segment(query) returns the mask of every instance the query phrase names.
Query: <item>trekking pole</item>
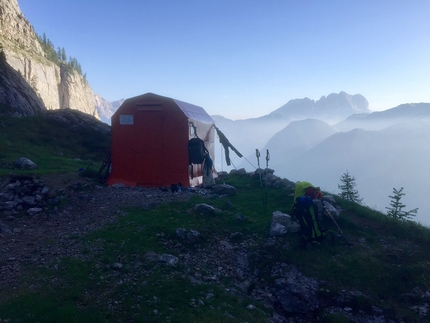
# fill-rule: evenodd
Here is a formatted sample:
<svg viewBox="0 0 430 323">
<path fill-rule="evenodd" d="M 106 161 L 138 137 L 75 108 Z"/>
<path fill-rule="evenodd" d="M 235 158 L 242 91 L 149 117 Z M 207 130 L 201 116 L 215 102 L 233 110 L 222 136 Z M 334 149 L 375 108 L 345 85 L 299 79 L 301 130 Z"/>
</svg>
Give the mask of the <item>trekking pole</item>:
<svg viewBox="0 0 430 323">
<path fill-rule="evenodd" d="M 353 245 L 347 238 L 343 232 L 340 227 L 335 220 L 332 215 L 328 210 L 324 203 L 324 202 L 321 198 L 321 200 L 323 207 L 328 215 L 334 223 L 336 226 L 338 230 L 346 241 L 347 243 L 347 245 Z"/>
<path fill-rule="evenodd" d="M 266 165 L 264 181 L 265 179 L 265 209 L 267 210 L 268 197 L 267 196 L 267 179 L 268 163 L 270 159 L 270 156 L 269 151 L 270 150 L 266 149 Z"/>
<path fill-rule="evenodd" d="M 256 149 L 256 153 L 258 168 L 259 172 L 260 184 L 262 197 L 263 209 L 265 213 L 266 211 L 266 210 L 264 198 L 263 188 L 262 181 L 262 177 L 260 164 L 259 160 L 260 156 L 260 153 L 258 149 Z"/>
</svg>

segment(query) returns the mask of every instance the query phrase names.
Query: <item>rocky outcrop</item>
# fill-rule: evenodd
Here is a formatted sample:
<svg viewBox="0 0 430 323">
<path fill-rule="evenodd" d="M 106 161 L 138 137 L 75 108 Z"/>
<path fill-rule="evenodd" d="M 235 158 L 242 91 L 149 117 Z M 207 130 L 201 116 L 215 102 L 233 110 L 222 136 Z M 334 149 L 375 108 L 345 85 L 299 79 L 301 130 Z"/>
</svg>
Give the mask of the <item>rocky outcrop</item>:
<svg viewBox="0 0 430 323">
<path fill-rule="evenodd" d="M 3 44 L 4 43 L 9 47 L 15 48 L 16 51 L 19 48 L 25 48 L 25 51 L 32 54 L 43 56 L 43 50 L 37 39 L 33 28 L 31 25 L 23 15 L 19 7 L 17 0 L 0 0 L 0 38 Z"/>
<path fill-rule="evenodd" d="M 100 119 L 95 106 L 94 94 L 83 76 L 76 71 L 63 64 L 58 65 L 46 59 L 44 52 L 31 25 L 23 15 L 20 10 L 17 0 L 0 0 L 0 43 L 7 63 L 16 71 L 20 74 L 25 81 L 29 84 L 48 110 L 68 108 L 75 109 L 92 115 Z M 0 90 L 4 86 L 0 83 Z"/>
<path fill-rule="evenodd" d="M 16 71 L 5 61 L 0 61 L 0 115 L 25 116 L 34 115 L 42 112 L 46 110 L 45 106 L 40 98 L 22 76 Z"/>
</svg>

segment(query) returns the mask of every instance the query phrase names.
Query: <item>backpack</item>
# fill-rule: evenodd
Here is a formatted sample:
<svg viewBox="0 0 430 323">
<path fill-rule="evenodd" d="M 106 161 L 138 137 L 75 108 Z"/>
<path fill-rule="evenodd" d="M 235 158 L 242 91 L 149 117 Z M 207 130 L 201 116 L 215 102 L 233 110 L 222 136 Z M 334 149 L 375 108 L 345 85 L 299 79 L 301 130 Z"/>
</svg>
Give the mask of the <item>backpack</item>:
<svg viewBox="0 0 430 323">
<path fill-rule="evenodd" d="M 318 215 L 318 211 L 317 207 L 314 203 L 312 198 L 308 196 L 300 196 L 296 198 L 293 208 L 293 212 L 299 222 L 301 231 L 301 238 L 305 245 L 310 242 L 321 242 L 326 235 L 326 231 L 321 227 L 320 221 Z"/>
<path fill-rule="evenodd" d="M 202 164 L 206 155 L 209 153 L 204 144 L 203 140 L 197 137 L 189 140 L 188 145 L 189 160 L 189 164 Z"/>
<path fill-rule="evenodd" d="M 197 137 L 190 139 L 188 143 L 188 148 L 189 164 L 191 167 L 191 178 L 193 178 L 193 164 L 202 164 L 205 158 L 205 156 L 209 154 L 209 152 L 206 148 L 203 140 Z"/>
</svg>

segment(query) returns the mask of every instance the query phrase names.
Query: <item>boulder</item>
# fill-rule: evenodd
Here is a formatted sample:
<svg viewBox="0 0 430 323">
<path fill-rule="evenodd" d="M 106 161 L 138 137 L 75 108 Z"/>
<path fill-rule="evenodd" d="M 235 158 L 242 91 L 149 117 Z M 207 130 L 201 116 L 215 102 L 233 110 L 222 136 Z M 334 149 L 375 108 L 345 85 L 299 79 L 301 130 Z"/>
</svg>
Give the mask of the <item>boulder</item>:
<svg viewBox="0 0 430 323">
<path fill-rule="evenodd" d="M 270 236 L 279 236 L 284 235 L 288 232 L 287 228 L 283 225 L 279 223 L 273 222 L 272 221 L 270 228 Z"/>
<path fill-rule="evenodd" d="M 214 215 L 222 212 L 218 209 L 210 205 L 205 203 L 200 203 L 202 204 L 197 204 L 194 206 L 194 210 L 203 214 L 208 215 Z"/>
<path fill-rule="evenodd" d="M 237 194 L 236 193 L 236 188 L 230 185 L 226 184 L 217 184 L 212 187 L 212 191 L 217 194 L 221 195 L 225 195 L 229 196 Z"/>
<path fill-rule="evenodd" d="M 25 157 L 21 157 L 15 161 L 14 164 L 17 168 L 21 169 L 30 170 L 37 168 L 36 164 L 27 158 Z"/>
<path fill-rule="evenodd" d="M 272 217 L 270 229 L 270 235 L 273 236 L 277 236 L 286 234 L 288 232 L 297 232 L 301 229 L 300 228 L 299 224 L 298 224 L 292 220 L 290 215 L 283 213 L 279 211 L 276 211 L 272 213 Z"/>
</svg>

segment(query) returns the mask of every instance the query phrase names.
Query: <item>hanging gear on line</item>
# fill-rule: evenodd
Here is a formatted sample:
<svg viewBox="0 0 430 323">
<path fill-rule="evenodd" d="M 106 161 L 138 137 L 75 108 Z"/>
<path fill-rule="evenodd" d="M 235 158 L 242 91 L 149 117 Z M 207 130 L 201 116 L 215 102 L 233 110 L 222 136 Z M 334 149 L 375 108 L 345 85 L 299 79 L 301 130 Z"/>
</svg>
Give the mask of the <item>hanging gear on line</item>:
<svg viewBox="0 0 430 323">
<path fill-rule="evenodd" d="M 244 156 L 232 145 L 224 134 L 215 126 L 215 129 L 219 137 L 219 140 L 222 145 L 223 145 L 225 152 L 225 157 L 227 165 L 228 166 L 232 165 L 231 164 L 231 161 L 229 155 L 229 149 L 227 148 L 230 148 L 241 158 Z"/>
</svg>

